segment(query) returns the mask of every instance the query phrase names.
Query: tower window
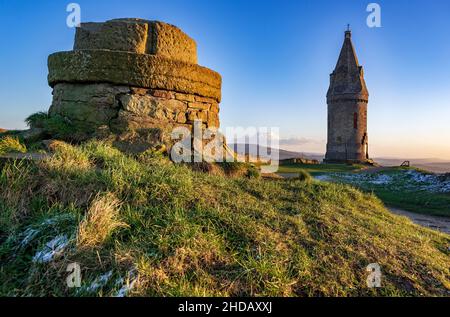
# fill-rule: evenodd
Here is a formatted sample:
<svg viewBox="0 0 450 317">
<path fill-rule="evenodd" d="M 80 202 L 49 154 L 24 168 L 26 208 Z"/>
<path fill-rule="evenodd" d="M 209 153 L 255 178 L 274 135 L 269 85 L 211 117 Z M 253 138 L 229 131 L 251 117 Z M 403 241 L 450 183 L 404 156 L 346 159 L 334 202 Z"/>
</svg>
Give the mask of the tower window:
<svg viewBox="0 0 450 317">
<path fill-rule="evenodd" d="M 353 120 L 354 129 L 357 129 L 358 127 L 358 117 L 357 113 L 354 113 Z"/>
</svg>

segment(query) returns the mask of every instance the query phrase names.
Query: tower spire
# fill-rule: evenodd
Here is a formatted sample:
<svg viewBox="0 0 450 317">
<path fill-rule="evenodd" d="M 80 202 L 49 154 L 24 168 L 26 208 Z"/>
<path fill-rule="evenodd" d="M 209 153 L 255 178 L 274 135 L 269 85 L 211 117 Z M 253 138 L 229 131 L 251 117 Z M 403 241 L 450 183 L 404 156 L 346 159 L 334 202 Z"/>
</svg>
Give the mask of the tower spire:
<svg viewBox="0 0 450 317">
<path fill-rule="evenodd" d="M 345 32 L 345 38 L 351 38 L 351 33 L 350 24 L 347 24 L 347 28 Z"/>
<path fill-rule="evenodd" d="M 346 36 L 335 68 L 331 76 L 330 88 L 327 95 L 331 98 L 334 98 L 343 94 L 352 94 L 360 96 L 367 96 L 368 92 L 365 83 L 363 70 L 359 63 L 350 35 L 352 31 L 345 31 Z"/>
</svg>

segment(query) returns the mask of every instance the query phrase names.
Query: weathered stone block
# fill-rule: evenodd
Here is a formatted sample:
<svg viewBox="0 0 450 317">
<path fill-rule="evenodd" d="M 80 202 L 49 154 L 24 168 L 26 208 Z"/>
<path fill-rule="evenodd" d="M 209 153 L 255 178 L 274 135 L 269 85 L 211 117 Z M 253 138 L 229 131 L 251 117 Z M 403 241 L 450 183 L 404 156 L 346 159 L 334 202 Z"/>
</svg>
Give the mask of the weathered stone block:
<svg viewBox="0 0 450 317">
<path fill-rule="evenodd" d="M 142 95 L 147 95 L 147 94 L 149 90 L 144 88 L 132 87 L 131 86 L 131 91 L 133 94 Z"/>
<path fill-rule="evenodd" d="M 197 102 L 193 102 L 195 103 L 189 103 L 189 108 L 197 109 L 202 110 L 209 110 L 211 105 L 209 104 Z"/>
<path fill-rule="evenodd" d="M 170 91 L 164 90 L 152 90 L 151 94 L 156 97 L 164 98 L 169 99 L 171 99 L 175 98 L 175 93 Z"/>
<path fill-rule="evenodd" d="M 84 127 L 91 127 L 94 129 L 98 126 L 106 124 L 116 116 L 119 105 L 116 96 L 120 94 L 129 92 L 128 87 L 118 87 L 107 84 L 84 85 L 63 83 L 55 86 L 53 94 L 53 102 L 49 111 L 49 115 L 59 115 L 68 119 L 76 125 L 80 124 Z"/>
<path fill-rule="evenodd" d="M 186 113 L 185 112 L 181 112 L 177 114 L 176 121 L 178 123 L 186 123 L 187 121 Z"/>
<path fill-rule="evenodd" d="M 83 23 L 77 29 L 75 39 L 74 50 L 105 50 L 131 52 L 133 53 L 159 55 L 170 59 L 187 62 L 188 63 L 197 64 L 197 50 L 195 41 L 175 26 L 165 23 L 157 21 L 151 21 L 140 19 L 116 19 L 101 23 Z"/>
<path fill-rule="evenodd" d="M 144 54 L 146 53 L 147 45 L 147 40 L 149 31 L 149 27 L 148 23 L 133 21 L 110 21 L 103 23 L 83 23 L 77 29 L 75 37 L 74 50 L 105 50 L 131 52 L 135 53 Z"/>
<path fill-rule="evenodd" d="M 194 64 L 197 64 L 197 45 L 193 39 L 188 36 L 177 27 L 163 22 L 151 22 L 150 26 L 151 32 L 151 41 L 149 41 L 148 52 L 150 54 L 160 55 L 172 59 Z"/>
<path fill-rule="evenodd" d="M 208 113 L 205 111 L 199 111 L 197 115 L 198 119 L 202 121 L 204 123 L 206 123 L 208 118 Z"/>
<path fill-rule="evenodd" d="M 189 94 L 177 93 L 176 92 L 175 97 L 178 100 L 190 102 L 194 102 L 195 100 L 195 96 Z"/>
<path fill-rule="evenodd" d="M 207 124 L 209 128 L 218 128 L 220 127 L 220 123 L 218 113 L 213 112 L 209 111 L 208 114 Z"/>
<path fill-rule="evenodd" d="M 187 120 L 190 122 L 195 122 L 193 121 L 198 120 L 198 111 L 189 109 L 187 115 Z"/>
<path fill-rule="evenodd" d="M 220 109 L 218 104 L 216 103 L 212 103 L 211 108 L 210 106 L 210 111 L 215 113 L 219 113 L 219 111 Z"/>
<path fill-rule="evenodd" d="M 199 96 L 195 96 L 195 100 L 196 102 L 209 103 L 209 104 L 217 102 L 214 99 L 206 97 Z"/>
</svg>

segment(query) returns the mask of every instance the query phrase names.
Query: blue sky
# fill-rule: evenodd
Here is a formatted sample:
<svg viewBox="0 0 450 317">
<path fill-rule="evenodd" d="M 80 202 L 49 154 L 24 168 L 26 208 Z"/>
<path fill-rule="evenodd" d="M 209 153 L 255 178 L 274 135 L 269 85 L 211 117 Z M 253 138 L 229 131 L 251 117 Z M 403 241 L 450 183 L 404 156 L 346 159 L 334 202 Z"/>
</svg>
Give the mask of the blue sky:
<svg viewBox="0 0 450 317">
<path fill-rule="evenodd" d="M 221 73 L 223 80 L 223 100 L 221 106 L 221 126 L 257 126 L 280 127 L 281 138 L 288 139 L 288 148 L 303 151 L 325 152 L 326 134 L 326 94 L 330 74 L 334 67 L 342 44 L 346 24 L 351 23 L 353 39 L 360 63 L 364 66 L 369 93 L 369 139 L 372 156 L 423 157 L 438 157 L 450 159 L 450 25 L 448 21 L 450 1 L 444 0 L 425 1 L 413 0 L 368 1 L 350 0 L 338 1 L 264 0 L 145 0 L 114 0 L 78 1 L 44 0 L 38 1 L 0 0 L 0 37 L 2 41 L 0 52 L 0 128 L 24 128 L 23 118 L 35 111 L 47 110 L 51 102 L 51 91 L 46 82 L 47 70 L 46 61 L 49 54 L 56 51 L 71 50 L 75 31 L 66 26 L 66 5 L 71 2 L 80 3 L 83 22 L 98 21 L 121 17 L 137 17 L 168 22 L 177 25 L 197 41 L 200 63 Z M 382 28 L 368 28 L 366 7 L 371 1 L 381 5 Z"/>
</svg>

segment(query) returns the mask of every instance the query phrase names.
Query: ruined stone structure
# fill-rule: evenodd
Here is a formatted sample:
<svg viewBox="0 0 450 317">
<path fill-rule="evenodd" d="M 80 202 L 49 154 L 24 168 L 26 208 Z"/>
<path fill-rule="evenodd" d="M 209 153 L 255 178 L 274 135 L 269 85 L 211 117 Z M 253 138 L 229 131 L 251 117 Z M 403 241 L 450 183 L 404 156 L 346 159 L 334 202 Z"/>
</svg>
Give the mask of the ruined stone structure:
<svg viewBox="0 0 450 317">
<path fill-rule="evenodd" d="M 328 141 L 325 162 L 365 162 L 369 161 L 368 146 L 367 121 L 367 107 L 369 94 L 365 83 L 363 69 L 359 64 L 351 39 L 351 30 L 345 32 L 344 43 L 335 69 L 330 76 L 330 86 L 327 94 L 328 114 Z"/>
<path fill-rule="evenodd" d="M 221 75 L 197 64 L 197 50 L 195 41 L 176 27 L 165 23 L 138 19 L 117 19 L 101 23 L 84 23 L 77 29 L 73 51 L 55 53 L 49 56 L 48 63 L 49 70 L 48 81 L 53 90 L 53 101 L 49 111 L 49 116 L 59 116 L 77 128 L 74 137 L 81 140 L 99 136 L 113 138 L 116 145 L 124 150 L 139 152 L 158 145 L 171 146 L 170 133 L 175 126 L 182 126 L 192 129 L 194 120 L 200 120 L 204 128 L 219 128 L 219 104 L 221 100 Z"/>
</svg>

